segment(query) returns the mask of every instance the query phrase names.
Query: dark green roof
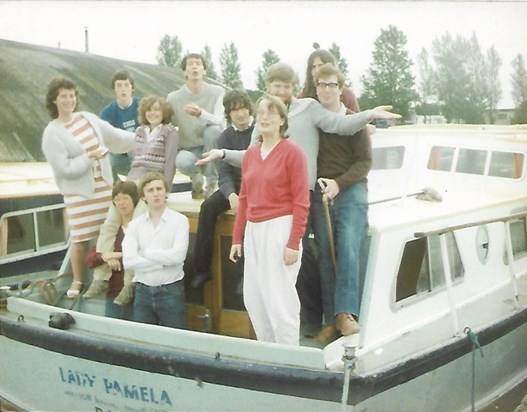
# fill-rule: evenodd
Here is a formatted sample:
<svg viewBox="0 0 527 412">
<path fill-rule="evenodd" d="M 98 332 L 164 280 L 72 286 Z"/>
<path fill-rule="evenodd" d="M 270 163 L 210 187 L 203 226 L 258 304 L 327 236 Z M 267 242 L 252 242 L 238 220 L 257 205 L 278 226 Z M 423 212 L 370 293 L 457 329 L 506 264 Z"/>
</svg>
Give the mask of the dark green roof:
<svg viewBox="0 0 527 412">
<path fill-rule="evenodd" d="M 132 62 L 103 57 L 90 54 L 28 44 L 0 39 L 0 161 L 45 161 L 41 148 L 41 136 L 46 125 L 51 120 L 45 106 L 45 96 L 48 83 L 56 76 L 63 75 L 70 77 L 77 83 L 80 97 L 80 109 L 94 113 L 98 115 L 101 109 L 115 97 L 111 88 L 111 78 L 117 69 L 127 69 L 134 75 L 136 83 L 135 96 L 157 95 L 164 96 L 180 87 L 185 81 L 180 69 Z"/>
</svg>

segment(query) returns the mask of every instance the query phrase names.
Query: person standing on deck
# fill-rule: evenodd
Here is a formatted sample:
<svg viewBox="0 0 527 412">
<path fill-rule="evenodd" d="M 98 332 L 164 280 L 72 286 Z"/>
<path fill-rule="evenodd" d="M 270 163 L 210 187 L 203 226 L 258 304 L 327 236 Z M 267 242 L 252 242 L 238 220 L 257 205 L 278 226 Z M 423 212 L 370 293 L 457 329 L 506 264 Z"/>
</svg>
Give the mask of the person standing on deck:
<svg viewBox="0 0 527 412">
<path fill-rule="evenodd" d="M 45 128 L 42 140 L 42 150 L 53 171 L 56 183 L 64 199 L 71 239 L 71 261 L 73 276 L 73 282 L 66 294 L 70 298 L 77 298 L 83 286 L 85 265 L 84 263 L 89 241 L 97 237 L 110 205 L 113 182 L 111 166 L 107 156 L 108 151 L 119 153 L 133 150 L 135 143 L 134 133 L 115 128 L 95 115 L 87 112 L 77 112 L 79 102 L 76 84 L 70 78 L 58 77 L 49 82 L 46 98 L 46 106 L 53 120 Z"/>
<path fill-rule="evenodd" d="M 323 305 L 321 297 L 321 278 L 317 260 L 315 256 L 316 252 L 312 246 L 313 241 L 310 241 L 309 236 L 313 231 L 310 217 L 306 230 L 306 234 L 304 239 L 303 260 L 297 283 L 297 288 L 301 302 L 301 317 L 305 336 L 314 336 L 319 332 L 323 319 Z M 301 98 L 312 98 L 318 101 L 317 89 L 315 84 L 314 77 L 319 69 L 326 63 L 330 63 L 337 67 L 336 61 L 334 57 L 329 51 L 319 48 L 318 42 L 313 44 L 316 49 L 309 55 L 306 66 L 305 82 L 302 90 L 298 97 Z M 360 111 L 359 104 L 355 95 L 350 88 L 343 87 L 340 98 L 345 107 L 356 113 Z M 365 127 L 374 129 L 373 125 L 369 124 Z"/>
<path fill-rule="evenodd" d="M 138 111 L 139 99 L 135 96 L 133 96 L 135 88 L 135 82 L 134 78 L 130 72 L 126 70 L 117 70 L 113 76 L 111 82 L 116 98 L 100 111 L 100 118 L 107 121 L 113 126 L 120 129 L 134 132 L 139 125 L 138 118 Z M 126 176 L 129 172 L 133 156 L 133 152 L 126 153 L 120 153 L 110 154 L 110 162 L 112 166 L 114 181 L 118 179 L 118 174 Z"/>
<path fill-rule="evenodd" d="M 221 132 L 225 129 L 225 124 L 223 104 L 224 89 L 219 86 L 209 84 L 204 81 L 207 67 L 204 58 L 199 54 L 192 53 L 185 56 L 180 64 L 187 81 L 179 90 L 169 93 L 167 99 L 174 113 L 174 123 L 178 128 L 180 141 L 178 145 L 180 149 L 176 158 L 176 167 L 182 173 L 190 177 L 192 181 L 192 198 L 208 198 L 217 189 L 218 177 L 215 164 L 211 163 L 203 167 L 196 167 L 196 161 L 201 158 L 203 152 L 217 147 L 217 141 Z M 205 175 L 207 187 L 203 188 L 203 179 Z"/>
<path fill-rule="evenodd" d="M 139 186 L 139 194 L 148 207 L 148 211 L 133 219 L 130 223 L 122 245 L 123 251 L 123 264 L 126 269 L 135 271 L 133 281 L 135 285 L 134 318 L 137 322 L 152 324 L 176 328 L 185 328 L 185 296 L 183 280 L 184 275 L 183 266 L 187 253 L 189 242 L 189 222 L 187 217 L 167 207 L 168 185 L 160 173 L 149 172 Z"/>
<path fill-rule="evenodd" d="M 371 141 L 366 127 L 349 138 L 345 138 L 320 131 L 320 143 L 317 164 L 317 174 L 319 185 L 316 186 L 311 198 L 311 219 L 315 235 L 321 279 L 321 291 L 325 325 L 316 338 L 324 345 L 338 337 L 337 330 L 344 336 L 359 332 L 358 320 L 360 299 L 359 290 L 359 264 L 361 244 L 367 232 L 368 218 L 367 176 L 372 166 L 372 154 Z M 341 94 L 344 86 L 345 78 L 341 71 L 330 62 L 320 67 L 315 75 L 315 79 L 319 102 L 330 111 L 351 116 L 352 112 L 341 103 Z M 329 209 L 335 248 L 336 261 L 333 262 L 323 201 L 323 195 L 329 199 Z"/>
<path fill-rule="evenodd" d="M 245 259 L 244 268 L 244 301 L 258 340 L 293 345 L 299 345 L 300 313 L 300 303 L 295 286 L 301 261 L 301 242 L 309 211 L 309 190 L 306 158 L 301 148 L 287 139 L 284 134 L 287 127 L 287 108 L 280 99 L 274 96 L 265 95 L 256 103 L 256 118 L 261 139 L 259 144 L 252 145 L 247 151 L 242 163 L 242 181 L 230 255 L 230 259 L 235 262 L 242 256 L 242 240 Z"/>
</svg>

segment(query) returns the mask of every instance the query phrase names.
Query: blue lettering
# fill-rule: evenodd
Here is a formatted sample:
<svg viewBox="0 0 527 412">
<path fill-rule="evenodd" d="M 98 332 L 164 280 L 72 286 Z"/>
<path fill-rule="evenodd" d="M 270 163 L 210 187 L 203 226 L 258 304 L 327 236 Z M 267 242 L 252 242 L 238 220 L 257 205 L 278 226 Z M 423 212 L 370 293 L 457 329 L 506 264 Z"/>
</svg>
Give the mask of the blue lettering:
<svg viewBox="0 0 527 412">
<path fill-rule="evenodd" d="M 148 393 L 147 392 L 148 388 L 144 387 L 140 387 L 141 399 L 142 400 L 146 402 L 148 402 L 150 401 L 148 397 Z"/>
<path fill-rule="evenodd" d="M 163 389 L 160 393 L 160 397 L 159 401 L 156 397 L 155 388 L 150 387 L 124 384 L 121 384 L 117 381 L 103 378 L 105 392 L 112 395 L 154 404 L 168 405 L 172 406 L 171 400 L 167 392 Z"/>
<path fill-rule="evenodd" d="M 59 370 L 60 376 L 62 381 L 71 384 L 75 384 L 78 386 L 87 387 L 85 386 L 93 387 L 96 377 L 88 375 L 87 373 L 70 370 L 66 372 L 61 368 L 59 366 Z"/>
<path fill-rule="evenodd" d="M 125 385 L 124 388 L 124 394 L 126 398 L 132 399 L 139 400 L 139 394 L 136 385 L 132 385 L 131 387 L 127 385 Z"/>
<path fill-rule="evenodd" d="M 163 404 L 167 404 L 171 406 L 172 406 L 172 403 L 169 397 L 167 392 L 164 389 L 161 393 L 161 400 L 160 402 L 163 406 Z"/>
</svg>

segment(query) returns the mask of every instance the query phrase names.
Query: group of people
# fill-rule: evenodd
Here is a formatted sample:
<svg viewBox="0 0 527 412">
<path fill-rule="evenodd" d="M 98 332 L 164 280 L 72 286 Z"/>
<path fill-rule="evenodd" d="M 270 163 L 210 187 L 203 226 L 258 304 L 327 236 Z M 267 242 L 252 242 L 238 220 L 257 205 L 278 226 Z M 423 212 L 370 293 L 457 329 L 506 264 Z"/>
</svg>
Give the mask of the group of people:
<svg viewBox="0 0 527 412">
<path fill-rule="evenodd" d="M 367 175 L 371 166 L 371 145 L 367 125 L 373 119 L 397 119 L 387 105 L 359 113 L 355 95 L 344 86 L 344 79 L 329 51 L 317 50 L 309 57 L 306 84 L 299 99 L 294 97 L 295 73 L 289 65 L 280 62 L 271 66 L 266 75 L 266 92 L 253 106 L 246 92 L 238 90 L 225 91 L 221 88 L 204 82 L 206 63 L 200 54 L 188 54 L 181 63 L 187 83 L 164 99 L 160 97 L 143 98 L 139 103 L 140 125 L 134 132 L 122 130 L 133 126 L 130 119 L 120 115 L 138 102 L 133 98 L 134 78 L 116 75 L 112 83 L 118 99 L 101 112 L 115 127 L 88 112 L 77 112 L 78 96 L 76 85 L 67 78 L 54 79 L 48 88 L 47 105 L 53 120 L 44 130 L 43 149 L 65 200 L 72 241 L 71 256 L 73 280 L 67 296 L 77 297 L 83 286 L 83 272 L 88 242 L 99 235 L 96 248 L 90 251 L 87 262 L 96 269 L 93 281 L 84 297 L 108 292 L 107 314 L 143 322 L 181 328 L 185 327 L 183 264 L 187 254 L 189 230 L 188 218 L 167 208 L 166 200 L 176 168 L 192 178 L 192 198 L 204 198 L 199 217 L 192 286 L 198 287 L 211 278 L 210 268 L 215 225 L 218 215 L 231 208 L 236 215 L 230 259 L 237 262 L 243 257 L 244 272 L 243 291 L 245 304 L 258 340 L 295 345 L 299 345 L 301 304 L 310 296 L 298 296 L 297 285 L 304 246 L 311 230 L 315 236 L 319 266 L 323 321 L 317 339 L 326 344 L 341 334 L 348 335 L 359 331 L 359 252 L 367 227 Z M 113 185 L 112 169 L 122 175 L 122 166 L 132 153 L 126 181 Z M 122 312 L 133 299 L 133 316 Z M 328 212 L 331 216 L 331 231 L 326 224 Z M 109 164 L 108 151 L 117 156 Z"/>
</svg>

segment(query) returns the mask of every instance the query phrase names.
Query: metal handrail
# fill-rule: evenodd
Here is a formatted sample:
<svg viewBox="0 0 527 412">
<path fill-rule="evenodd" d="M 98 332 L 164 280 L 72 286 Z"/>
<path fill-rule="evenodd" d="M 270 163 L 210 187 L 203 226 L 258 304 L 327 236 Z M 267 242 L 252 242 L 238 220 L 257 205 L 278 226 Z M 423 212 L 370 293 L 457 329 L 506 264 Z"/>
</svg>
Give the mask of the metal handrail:
<svg viewBox="0 0 527 412">
<path fill-rule="evenodd" d="M 505 223 L 512 220 L 519 219 L 527 217 L 527 211 L 523 212 L 501 217 L 481 220 L 464 224 L 450 226 L 443 228 L 429 231 L 419 232 L 414 232 L 414 237 L 419 238 L 427 237 L 436 235 L 440 235 L 462 229 L 483 225 L 499 222 Z"/>
</svg>

